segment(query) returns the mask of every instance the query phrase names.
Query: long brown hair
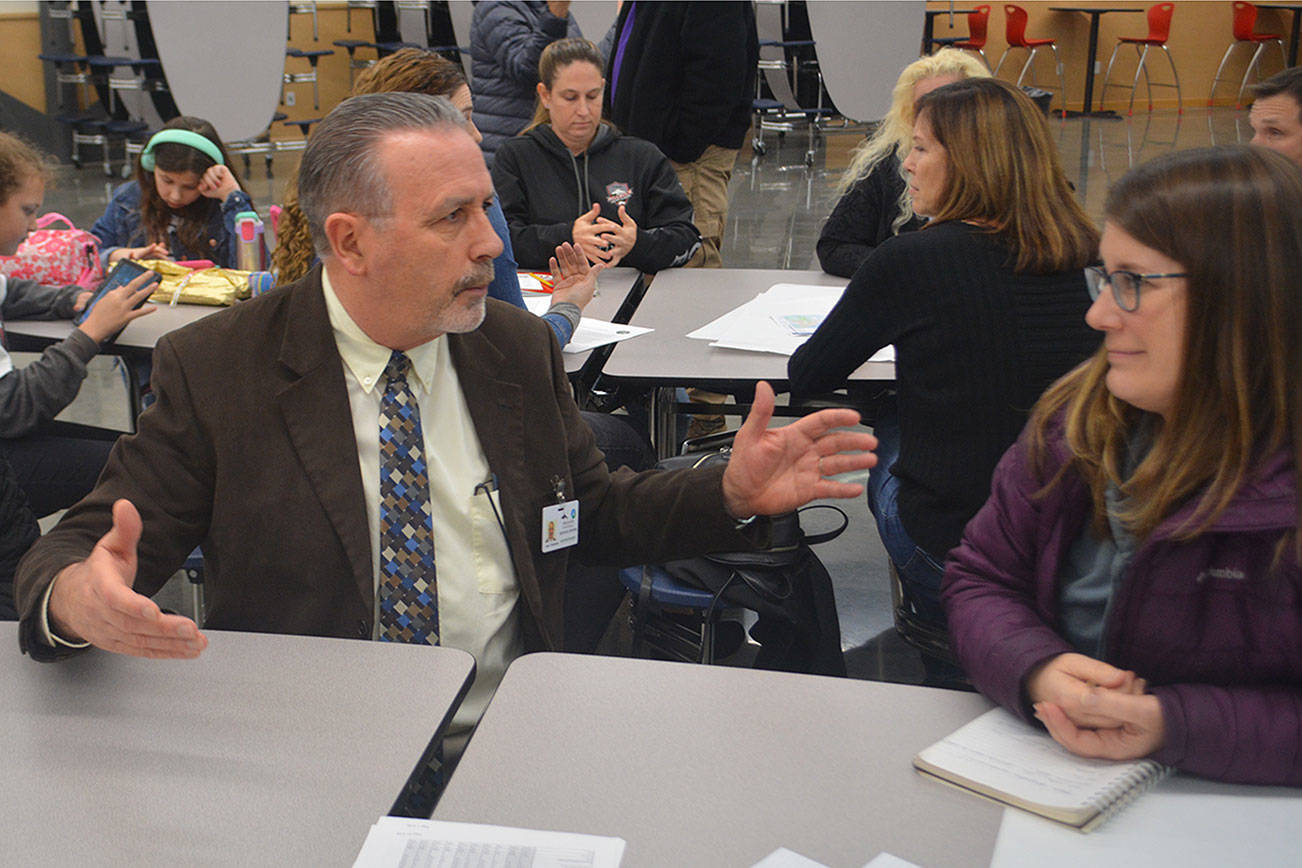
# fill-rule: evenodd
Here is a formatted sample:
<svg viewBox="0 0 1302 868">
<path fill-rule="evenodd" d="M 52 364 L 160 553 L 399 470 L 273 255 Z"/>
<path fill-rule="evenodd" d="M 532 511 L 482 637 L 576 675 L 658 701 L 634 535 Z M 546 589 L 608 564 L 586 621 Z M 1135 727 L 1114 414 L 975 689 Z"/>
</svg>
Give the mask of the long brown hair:
<svg viewBox="0 0 1302 868">
<path fill-rule="evenodd" d="M 990 72 L 983 63 L 970 54 L 955 48 L 946 47 L 912 62 L 903 69 L 893 89 L 890 108 L 870 137 L 853 150 L 851 162 L 839 180 L 835 192 L 838 199 L 846 194 L 884 161 L 894 157 L 902 161 L 909 151 L 915 115 L 914 87 L 922 80 L 942 77 L 967 78 L 989 77 Z M 907 185 L 902 185 L 896 204 L 898 213 L 892 223 L 892 233 L 897 234 L 904 225 L 915 217 Z"/>
<path fill-rule="evenodd" d="M 940 205 L 929 226 L 952 220 L 970 221 L 985 226 L 1009 247 L 1011 265 L 1017 272 L 1044 273 L 1082 268 L 1095 257 L 1099 234 L 1073 195 L 1043 114 L 1024 94 L 1010 84 L 994 78 L 971 78 L 936 89 L 917 101 L 917 118 L 927 122 L 936 140 L 945 148 L 948 168 Z"/>
<path fill-rule="evenodd" d="M 19 137 L 0 131 L 0 205 L 4 204 L 28 179 L 35 175 L 48 183 L 51 172 L 47 157 Z"/>
<path fill-rule="evenodd" d="M 410 92 L 449 97 L 468 82 L 459 65 L 431 51 L 418 48 L 403 48 L 381 59 L 357 77 L 352 89 L 351 96 L 375 93 Z M 296 176 L 286 184 L 286 195 L 277 229 L 276 246 L 272 256 L 272 264 L 280 283 L 297 280 L 310 270 L 316 254 L 306 218 L 298 204 Z"/>
<path fill-rule="evenodd" d="M 539 81 L 549 92 L 552 88 L 556 77 L 562 69 L 576 62 L 585 62 L 594 66 L 600 75 L 604 76 L 604 63 L 600 52 L 596 46 L 587 39 L 577 38 L 570 38 L 556 41 L 548 45 L 541 54 L 539 62 Z M 531 122 L 522 133 L 551 122 L 549 111 L 543 104 L 541 99 L 537 99 L 534 115 Z"/>
<path fill-rule="evenodd" d="M 154 170 L 145 170 L 138 156 L 135 169 L 135 177 L 141 192 L 140 209 L 142 226 L 147 242 L 167 244 L 169 229 L 173 216 L 178 216 L 177 237 L 184 247 L 195 253 L 208 250 L 206 234 L 211 215 L 221 207 L 221 203 L 202 195 L 193 202 L 178 210 L 171 209 L 158 194 L 154 179 Z M 171 173 L 193 173 L 200 176 L 216 163 L 208 154 L 180 143 L 160 143 L 152 151 L 156 168 Z M 188 130 L 204 136 L 221 151 L 225 164 L 242 188 L 243 183 L 215 129 L 208 121 L 196 117 L 180 116 L 164 124 L 162 129 Z"/>
<path fill-rule="evenodd" d="M 1128 502 L 1120 517 L 1141 538 L 1193 498 L 1193 515 L 1175 533 L 1180 540 L 1196 536 L 1223 512 L 1259 462 L 1287 448 L 1297 468 L 1302 468 L 1302 400 L 1297 383 L 1302 362 L 1302 173 L 1283 156 L 1263 149 L 1237 145 L 1174 152 L 1133 169 L 1112 188 L 1105 203 L 1105 220 L 1136 240 L 1178 262 L 1186 274 L 1187 298 L 1181 369 L 1174 402 L 1165 420 L 1126 404 L 1106 390 L 1107 357 L 1104 349 L 1048 390 L 1035 409 L 1030 426 L 1032 453 L 1044 457 L 1049 428 L 1062 422 L 1074 469 L 1087 481 L 1093 495 L 1096 530 L 1105 530 L 1104 491 L 1116 484 Z M 1127 480 L 1120 478 L 1127 441 L 1141 421 L 1158 426 L 1153 447 Z M 1302 497 L 1297 525 L 1302 529 Z M 1294 533 L 1302 558 L 1302 538 Z"/>
</svg>

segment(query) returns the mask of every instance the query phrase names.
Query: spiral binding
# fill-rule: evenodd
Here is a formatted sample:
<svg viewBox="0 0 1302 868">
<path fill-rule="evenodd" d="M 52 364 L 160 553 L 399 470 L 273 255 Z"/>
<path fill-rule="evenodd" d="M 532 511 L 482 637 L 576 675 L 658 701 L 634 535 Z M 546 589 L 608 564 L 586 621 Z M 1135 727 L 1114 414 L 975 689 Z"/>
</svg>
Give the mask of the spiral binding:
<svg viewBox="0 0 1302 868">
<path fill-rule="evenodd" d="M 1174 771 L 1173 768 L 1150 760 L 1143 761 L 1140 765 L 1118 781 L 1091 796 L 1088 803 L 1100 812 L 1082 828 L 1081 831 L 1088 832 L 1098 828 Z"/>
</svg>

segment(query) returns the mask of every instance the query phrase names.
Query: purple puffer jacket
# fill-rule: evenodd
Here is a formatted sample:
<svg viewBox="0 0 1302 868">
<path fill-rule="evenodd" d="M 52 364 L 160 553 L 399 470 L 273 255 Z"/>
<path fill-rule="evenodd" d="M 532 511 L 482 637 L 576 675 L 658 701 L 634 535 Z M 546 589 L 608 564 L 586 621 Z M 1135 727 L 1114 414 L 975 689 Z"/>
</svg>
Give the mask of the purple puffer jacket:
<svg viewBox="0 0 1302 868">
<path fill-rule="evenodd" d="M 1187 771 L 1223 781 L 1302 786 L 1302 572 L 1291 546 L 1273 572 L 1278 540 L 1297 523 L 1297 473 L 1287 452 L 1280 452 L 1246 484 L 1212 527 L 1190 542 L 1173 542 L 1171 532 L 1190 514 L 1187 506 L 1163 523 L 1139 547 L 1121 583 L 1106 629 L 1107 662 L 1146 678 L 1162 709 L 1168 740 L 1152 758 Z M 982 693 L 1030 721 L 1022 694 L 1023 680 L 1038 663 L 1073 649 L 1057 632 L 1057 568 L 1090 517 L 1090 494 L 1082 478 L 1069 472 L 1046 496 L 1036 498 L 1040 479 L 1049 479 L 1068 458 L 1065 443 L 1054 442 L 1042 477 L 1031 473 L 1025 433 L 996 467 L 990 499 L 967 526 L 962 543 L 949 554 L 943 587 L 952 643 L 962 665 Z"/>
</svg>

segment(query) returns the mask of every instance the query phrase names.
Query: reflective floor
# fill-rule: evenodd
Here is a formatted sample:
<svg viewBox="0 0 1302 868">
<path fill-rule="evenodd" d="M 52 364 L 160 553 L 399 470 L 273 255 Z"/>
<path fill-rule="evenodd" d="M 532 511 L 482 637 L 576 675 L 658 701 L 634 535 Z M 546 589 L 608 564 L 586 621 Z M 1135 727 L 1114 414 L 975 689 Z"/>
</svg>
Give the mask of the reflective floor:
<svg viewBox="0 0 1302 868">
<path fill-rule="evenodd" d="M 815 140 L 812 166 L 803 161 L 809 141 L 806 133 L 768 134 L 765 155 L 755 156 L 748 143 L 739 157 L 730 188 L 730 210 L 722 254 L 725 267 L 817 269 L 814 250 L 819 230 L 833 203 L 832 192 L 853 148 L 863 137 L 863 127 L 819 134 Z M 1226 109 L 1192 109 L 1182 116 L 1168 110 L 1119 120 L 1075 119 L 1050 121 L 1065 168 L 1090 216 L 1100 219 L 1105 191 L 1130 167 L 1172 150 L 1249 140 L 1251 133 L 1245 112 Z M 921 677 L 920 661 L 895 635 L 892 628 L 887 562 L 863 498 L 839 504 L 849 512 L 851 524 L 841 538 L 816 549 L 834 579 L 844 647 L 852 675 L 866 678 L 913 681 Z M 61 212 L 86 229 L 100 216 L 119 177 L 106 178 L 98 163 L 78 169 L 62 168 L 46 197 L 45 210 Z M 82 395 L 68 412 L 69 419 L 123 427 L 126 420 L 121 379 L 110 358 L 96 358 Z M 300 155 L 278 154 L 269 174 L 260 157 L 245 173 L 245 186 L 264 215 L 271 204 L 281 201 L 284 181 Z M 165 589 L 165 605 L 188 612 L 187 598 L 179 582 Z"/>
</svg>

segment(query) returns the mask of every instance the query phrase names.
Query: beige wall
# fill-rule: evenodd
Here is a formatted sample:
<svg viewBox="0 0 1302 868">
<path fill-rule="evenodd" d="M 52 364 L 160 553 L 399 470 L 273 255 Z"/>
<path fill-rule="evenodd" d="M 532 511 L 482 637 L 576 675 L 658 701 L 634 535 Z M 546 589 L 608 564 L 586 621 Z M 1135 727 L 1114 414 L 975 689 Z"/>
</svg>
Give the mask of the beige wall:
<svg viewBox="0 0 1302 868">
<path fill-rule="evenodd" d="M 1232 38 L 1232 4 L 1226 0 L 1176 0 L 1168 47 L 1179 75 L 1186 109 L 1206 106 L 1215 70 Z M 1083 102 L 1090 16 L 1082 13 L 1050 11 L 1054 5 L 1147 10 L 1151 3 L 1071 2 L 1020 2 L 1028 13 L 1028 38 L 1055 38 L 1064 67 L 1068 108 L 1079 109 Z M 1111 14 L 1100 17 L 1098 59 L 1101 71 L 1095 82 L 1094 105 L 1098 107 L 1106 64 L 1119 36 L 1142 36 L 1148 32 L 1145 14 Z M 1234 81 L 1222 83 L 1217 89 L 1216 104 L 1232 104 L 1252 51 L 1239 47 L 1225 72 Z M 1006 46 L 1004 4 L 993 0 L 986 53 L 993 67 Z M 1286 44 L 1291 22 L 1289 12 L 1261 9 L 1255 30 L 1283 33 Z M 1113 80 L 1129 84 L 1134 74 L 1134 51 L 1128 48 L 1119 53 Z M 956 15 L 954 28 L 949 28 L 949 15 L 936 16 L 935 36 L 967 35 L 966 17 Z M 1035 65 L 1039 83 L 1057 84 L 1051 62 L 1044 59 L 1048 51 L 1042 49 Z M 1015 81 L 1027 52 L 1018 49 L 1009 57 L 1000 77 Z M 1170 81 L 1166 61 L 1150 52 L 1147 65 L 1155 81 Z M 1153 90 L 1156 107 L 1176 107 L 1175 90 L 1160 88 Z M 1262 64 L 1267 76 L 1281 69 L 1277 50 L 1269 49 Z M 1129 91 L 1109 89 L 1108 107 L 1124 109 Z M 1146 95 L 1141 78 L 1135 109 L 1146 108 Z M 949 9 L 948 2 L 928 3 L 929 9 Z M 955 8 L 970 9 L 979 4 L 958 1 Z"/>
<path fill-rule="evenodd" d="M 0 2 L 0 46 L 4 46 L 5 61 L 0 64 L 0 89 L 34 108 L 45 111 L 45 102 L 43 62 L 38 59 L 41 48 L 39 19 L 35 3 Z"/>
</svg>

